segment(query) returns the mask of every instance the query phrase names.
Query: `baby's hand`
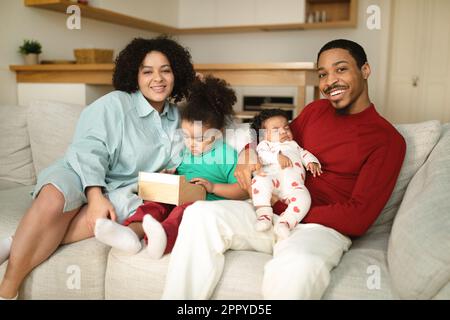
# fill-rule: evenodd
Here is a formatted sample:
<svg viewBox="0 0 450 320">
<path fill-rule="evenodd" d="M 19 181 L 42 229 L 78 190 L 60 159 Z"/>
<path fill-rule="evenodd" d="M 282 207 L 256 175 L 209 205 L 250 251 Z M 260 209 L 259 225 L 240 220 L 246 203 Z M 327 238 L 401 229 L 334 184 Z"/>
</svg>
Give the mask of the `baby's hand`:
<svg viewBox="0 0 450 320">
<path fill-rule="evenodd" d="M 202 178 L 194 178 L 190 180 L 190 182 L 196 184 L 201 185 L 205 188 L 208 193 L 214 193 L 214 184 L 207 180 Z"/>
<path fill-rule="evenodd" d="M 310 171 L 313 175 L 313 177 L 316 177 L 316 175 L 320 176 L 322 174 L 321 165 L 319 163 L 311 162 L 307 165 L 307 170 Z"/>
<path fill-rule="evenodd" d="M 287 157 L 285 156 L 280 152 L 278 155 L 278 161 L 280 165 L 281 169 L 283 169 L 287 167 L 293 167 L 292 161 Z"/>
</svg>

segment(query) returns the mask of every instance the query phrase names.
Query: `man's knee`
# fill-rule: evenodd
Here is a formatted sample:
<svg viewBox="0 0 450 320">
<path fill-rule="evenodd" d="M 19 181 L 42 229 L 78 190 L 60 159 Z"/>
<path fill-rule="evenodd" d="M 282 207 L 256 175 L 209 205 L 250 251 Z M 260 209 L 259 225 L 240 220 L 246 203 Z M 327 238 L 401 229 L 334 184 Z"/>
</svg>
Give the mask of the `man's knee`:
<svg viewBox="0 0 450 320">
<path fill-rule="evenodd" d="M 211 219 L 218 207 L 213 201 L 197 201 L 191 205 L 186 208 L 183 215 L 183 222 L 185 223 L 192 222 L 197 224 Z"/>
</svg>

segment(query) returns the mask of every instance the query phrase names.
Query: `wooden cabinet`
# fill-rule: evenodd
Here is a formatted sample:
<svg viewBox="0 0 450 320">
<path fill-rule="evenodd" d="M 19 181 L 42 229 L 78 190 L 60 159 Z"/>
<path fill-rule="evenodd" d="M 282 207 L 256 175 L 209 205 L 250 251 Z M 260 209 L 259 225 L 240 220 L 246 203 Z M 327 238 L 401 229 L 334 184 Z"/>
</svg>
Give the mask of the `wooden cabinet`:
<svg viewBox="0 0 450 320">
<path fill-rule="evenodd" d="M 212 0 L 192 0 L 191 6 L 199 6 L 200 10 L 192 10 L 192 17 L 186 18 L 180 15 L 180 24 L 188 27 L 177 27 L 154 22 L 104 9 L 86 5 L 80 5 L 81 15 L 85 17 L 150 31 L 171 34 L 215 33 L 224 32 L 245 32 L 283 30 L 300 30 L 334 28 L 355 28 L 357 24 L 357 0 L 286 0 L 281 1 L 267 0 L 262 4 L 257 0 L 249 0 L 245 3 L 241 0 L 217 0 L 213 4 Z M 23 0 L 26 6 L 56 11 L 66 13 L 67 7 L 75 3 L 68 0 Z M 327 21 L 318 23 L 306 23 L 308 13 L 326 11 Z M 180 1 L 180 9 L 189 8 L 186 2 Z M 282 6 L 285 1 L 286 6 Z M 196 20 L 196 24 L 191 23 Z"/>
</svg>

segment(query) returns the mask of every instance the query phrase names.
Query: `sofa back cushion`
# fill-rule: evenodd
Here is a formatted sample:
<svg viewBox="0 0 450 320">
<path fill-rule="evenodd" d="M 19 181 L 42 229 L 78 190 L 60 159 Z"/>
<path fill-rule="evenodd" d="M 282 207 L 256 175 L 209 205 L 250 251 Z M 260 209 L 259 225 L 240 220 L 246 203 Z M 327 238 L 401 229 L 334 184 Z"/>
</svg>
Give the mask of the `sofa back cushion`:
<svg viewBox="0 0 450 320">
<path fill-rule="evenodd" d="M 37 174 L 59 158 L 63 156 L 68 146 L 71 142 L 79 115 L 85 106 L 45 100 L 38 100 L 30 103 L 27 120 L 31 146 L 35 170 Z"/>
<path fill-rule="evenodd" d="M 0 105 L 0 179 L 22 184 L 29 185 L 34 184 L 36 179 L 35 175 L 32 156 L 27 128 L 26 119 L 27 107 L 18 106 Z"/>
<path fill-rule="evenodd" d="M 450 144 L 450 125 L 444 125 L 442 137 L 430 155 L 427 161 L 412 179 L 405 194 L 403 201 L 394 221 L 388 247 L 388 262 L 393 284 L 400 297 L 410 299 L 430 299 L 449 283 L 450 275 Z"/>
<path fill-rule="evenodd" d="M 375 222 L 374 226 L 382 225 L 392 222 L 402 200 L 407 187 L 411 179 L 425 162 L 431 151 L 438 141 L 441 134 L 441 125 L 439 121 L 435 120 L 412 124 L 404 124 L 394 126 L 405 139 L 407 147 L 404 161 L 392 194 L 386 205 L 380 215 Z"/>
</svg>

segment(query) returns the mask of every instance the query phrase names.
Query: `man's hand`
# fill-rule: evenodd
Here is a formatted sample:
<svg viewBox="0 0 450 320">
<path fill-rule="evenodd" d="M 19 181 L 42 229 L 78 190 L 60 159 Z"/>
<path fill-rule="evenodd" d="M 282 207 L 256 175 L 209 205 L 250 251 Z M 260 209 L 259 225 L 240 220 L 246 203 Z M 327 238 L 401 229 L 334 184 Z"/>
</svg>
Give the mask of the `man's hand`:
<svg viewBox="0 0 450 320">
<path fill-rule="evenodd" d="M 316 175 L 320 176 L 322 173 L 321 167 L 319 163 L 311 162 L 307 165 L 307 170 L 311 172 L 313 175 L 313 177 L 316 177 Z"/>
<path fill-rule="evenodd" d="M 201 185 L 205 188 L 208 193 L 214 193 L 214 183 L 211 182 L 205 179 L 201 178 L 194 178 L 190 180 L 190 182 L 196 184 Z"/>
<path fill-rule="evenodd" d="M 292 161 L 286 156 L 284 155 L 280 152 L 278 155 L 278 161 L 281 168 L 282 169 L 289 167 L 293 167 Z"/>
<path fill-rule="evenodd" d="M 251 195 L 251 185 L 252 173 L 257 170 L 260 175 L 265 175 L 264 172 L 259 171 L 262 167 L 256 152 L 254 149 L 250 148 L 244 150 L 240 152 L 238 159 L 238 163 L 235 170 L 234 175 L 238 182 L 241 189 L 249 191 L 249 195 Z"/>
<path fill-rule="evenodd" d="M 86 215 L 87 224 L 89 229 L 94 233 L 95 224 L 97 219 L 110 217 L 111 220 L 115 221 L 117 220 L 117 216 L 114 208 L 110 201 L 102 194 L 100 187 L 90 187 L 86 190 L 86 194 L 88 199 Z"/>
</svg>

